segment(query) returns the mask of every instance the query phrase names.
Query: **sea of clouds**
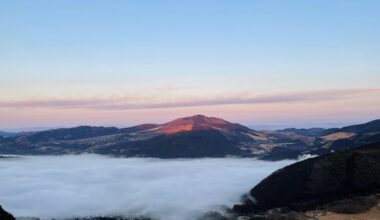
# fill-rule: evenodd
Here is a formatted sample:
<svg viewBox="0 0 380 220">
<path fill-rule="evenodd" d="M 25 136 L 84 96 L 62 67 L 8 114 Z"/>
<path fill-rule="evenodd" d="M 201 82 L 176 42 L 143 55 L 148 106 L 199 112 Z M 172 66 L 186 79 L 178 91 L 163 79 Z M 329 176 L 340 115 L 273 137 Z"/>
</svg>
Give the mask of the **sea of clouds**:
<svg viewBox="0 0 380 220">
<path fill-rule="evenodd" d="M 274 162 L 261 161 L 253 159 L 224 158 L 216 159 L 179 159 L 167 160 L 147 158 L 117 158 L 95 155 L 74 155 L 70 156 L 26 156 L 21 158 L 7 159 L 0 159 L 0 205 L 17 216 L 35 216 L 43 219 L 85 216 L 122 215 L 128 216 L 147 215 L 166 220 L 184 220 L 193 219 L 202 214 L 209 211 L 221 211 L 226 206 L 231 206 L 239 202 L 240 196 L 272 172 L 293 162 L 289 160 Z"/>
</svg>

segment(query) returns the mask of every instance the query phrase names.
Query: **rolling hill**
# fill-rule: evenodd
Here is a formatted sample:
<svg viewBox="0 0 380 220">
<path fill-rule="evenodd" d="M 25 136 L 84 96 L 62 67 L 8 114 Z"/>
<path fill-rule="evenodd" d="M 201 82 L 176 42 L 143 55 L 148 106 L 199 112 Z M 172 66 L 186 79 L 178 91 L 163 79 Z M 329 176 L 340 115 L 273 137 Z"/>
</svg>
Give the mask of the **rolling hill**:
<svg viewBox="0 0 380 220">
<path fill-rule="evenodd" d="M 144 124 L 126 128 L 82 126 L 70 128 L 53 129 L 44 131 L 23 133 L 8 137 L 0 137 L 0 154 L 17 154 L 50 155 L 92 153 L 131 157 L 135 156 L 144 157 L 173 158 L 216 157 L 236 156 L 241 157 L 256 157 L 268 160 L 278 160 L 288 158 L 295 158 L 303 154 L 312 154 L 321 155 L 374 142 L 380 140 L 380 120 L 375 121 L 364 124 L 350 126 L 338 129 L 321 129 L 317 128 L 309 129 L 287 129 L 276 131 L 257 131 L 236 123 L 232 123 L 217 117 L 207 117 L 203 115 L 194 115 L 194 116 L 179 118 L 163 124 Z"/>
</svg>

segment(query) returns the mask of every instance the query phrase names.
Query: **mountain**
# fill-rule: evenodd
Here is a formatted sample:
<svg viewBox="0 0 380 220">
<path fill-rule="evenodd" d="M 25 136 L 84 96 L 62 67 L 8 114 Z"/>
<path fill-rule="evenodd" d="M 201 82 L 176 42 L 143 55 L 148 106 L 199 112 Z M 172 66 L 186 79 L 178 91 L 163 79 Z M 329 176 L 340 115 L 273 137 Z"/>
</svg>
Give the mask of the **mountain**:
<svg viewBox="0 0 380 220">
<path fill-rule="evenodd" d="M 359 146 L 376 142 L 380 140 L 380 120 L 375 120 L 367 123 L 355 125 L 348 126 L 340 128 L 328 129 L 322 132 L 317 141 L 320 144 L 316 144 L 313 148 L 308 149 L 305 153 L 310 154 L 321 155 L 350 148 L 354 148 Z"/>
<path fill-rule="evenodd" d="M 0 137 L 8 137 L 16 135 L 16 133 L 8 132 L 0 131 Z"/>
<path fill-rule="evenodd" d="M 322 134 L 327 130 L 323 128 L 306 128 L 308 129 L 302 128 L 299 129 L 295 128 L 285 128 L 287 129 L 277 130 L 279 132 L 292 132 L 300 135 L 316 137 L 321 135 Z"/>
<path fill-rule="evenodd" d="M 115 127 L 100 127 L 82 126 L 77 127 L 65 129 L 66 128 L 48 130 L 34 133 L 25 136 L 26 140 L 35 143 L 51 141 L 58 140 L 72 140 L 90 138 L 95 137 L 115 134 L 119 133 L 119 129 Z"/>
<path fill-rule="evenodd" d="M 348 126 L 340 128 L 322 129 L 317 128 L 305 129 L 299 129 L 291 128 L 277 131 L 280 132 L 289 134 L 293 133 L 304 136 L 313 137 L 315 138 L 313 145 L 306 149 L 301 150 L 297 150 L 285 148 L 276 148 L 262 157 L 262 159 L 271 160 L 276 160 L 295 157 L 299 155 L 309 154 L 314 155 L 322 155 L 356 147 L 380 141 L 380 120 L 375 120 L 367 123 Z"/>
<path fill-rule="evenodd" d="M 280 207 L 286 207 L 295 210 L 311 210 L 326 204 L 330 204 L 343 199 L 349 199 L 354 197 L 375 194 L 380 192 L 380 141 L 372 144 L 366 145 L 356 148 L 305 160 L 288 166 L 276 171 L 262 181 L 251 190 L 246 197 L 243 204 L 234 206 L 234 211 L 242 213 L 249 213 L 258 212 Z"/>
<path fill-rule="evenodd" d="M 372 132 L 376 132 L 380 131 L 380 119 L 376 120 L 374 120 L 367 123 L 355 125 L 347 126 L 334 131 L 335 132 L 350 132 L 358 134 L 360 134 Z M 328 133 L 324 133 L 327 134 L 329 134 Z M 328 132 L 328 130 L 326 131 Z"/>
<path fill-rule="evenodd" d="M 187 117 L 179 118 L 163 124 L 143 124 L 127 128 L 82 126 L 71 128 L 54 129 L 37 132 L 21 133 L 16 136 L 3 138 L 0 142 L 0 153 L 11 154 L 67 154 L 90 153 L 107 154 L 121 156 L 133 156 L 166 158 L 189 157 L 223 157 L 228 156 L 257 157 L 267 154 L 274 148 L 283 147 L 287 149 L 305 149 L 313 145 L 314 137 L 308 137 L 288 132 L 264 132 L 252 130 L 242 125 L 214 117 L 208 117 L 201 115 Z"/>
<path fill-rule="evenodd" d="M 195 115 L 195 116 L 180 118 L 167 123 L 160 126 L 159 130 L 161 133 L 170 134 L 177 133 L 183 131 L 188 131 L 209 130 L 217 130 L 225 132 L 247 131 L 251 130 L 246 127 L 236 123 L 231 123 L 222 119 L 214 117 L 208 117 L 201 115 Z"/>
<path fill-rule="evenodd" d="M 216 157 L 234 156 L 245 157 L 256 157 L 267 160 L 294 159 L 303 154 L 312 154 L 321 155 L 335 151 L 358 146 L 365 143 L 380 141 L 380 129 L 377 131 L 378 121 L 370 122 L 365 124 L 333 129 L 322 129 L 318 128 L 306 129 L 297 129 L 293 128 L 276 131 L 257 131 L 236 123 L 229 122 L 223 119 L 214 117 L 207 117 L 203 115 L 195 115 L 187 117 L 179 118 L 163 124 L 143 124 L 126 128 L 84 126 L 46 130 L 47 131 L 20 133 L 10 137 L 0 137 L 0 153 L 7 154 L 32 154 L 41 155 L 46 154 L 50 155 L 69 154 L 92 153 L 130 157 L 134 156 L 145 157 L 171 158 Z"/>
</svg>

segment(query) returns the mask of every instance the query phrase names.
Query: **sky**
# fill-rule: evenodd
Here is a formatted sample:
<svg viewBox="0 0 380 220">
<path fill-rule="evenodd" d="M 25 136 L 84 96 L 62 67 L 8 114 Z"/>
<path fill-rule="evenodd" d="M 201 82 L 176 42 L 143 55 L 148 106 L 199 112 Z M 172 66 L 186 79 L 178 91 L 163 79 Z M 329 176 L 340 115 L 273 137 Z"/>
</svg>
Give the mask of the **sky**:
<svg viewBox="0 0 380 220">
<path fill-rule="evenodd" d="M 139 1 L 110 0 L 50 1 L 46 0 L 12 1 L 0 0 L 0 130 L 63 127 L 82 125 L 128 126 L 146 122 L 161 123 L 179 117 L 200 114 L 219 117 L 253 127 L 280 126 L 308 127 L 315 126 L 328 127 L 369 121 L 380 117 L 380 30 L 378 26 L 380 1 L 325 0 L 317 1 L 224 1 L 220 0 L 184 1 L 145 0 Z"/>
</svg>

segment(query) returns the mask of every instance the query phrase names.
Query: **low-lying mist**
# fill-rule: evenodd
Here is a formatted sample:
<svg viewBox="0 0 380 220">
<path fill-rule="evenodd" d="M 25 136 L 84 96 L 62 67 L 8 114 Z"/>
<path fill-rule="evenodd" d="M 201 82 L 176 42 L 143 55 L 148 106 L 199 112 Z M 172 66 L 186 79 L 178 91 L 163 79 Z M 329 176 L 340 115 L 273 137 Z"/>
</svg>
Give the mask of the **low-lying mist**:
<svg viewBox="0 0 380 220">
<path fill-rule="evenodd" d="M 251 159 L 237 159 L 233 158 L 213 159 L 184 159 L 166 160 L 146 158 L 116 158 L 94 155 L 78 155 L 76 156 L 30 156 L 14 159 L 0 159 L 0 205 L 17 216 L 32 216 L 44 219 L 83 216 L 123 215 L 127 216 L 145 215 L 167 220 L 176 220 L 193 219 L 206 212 L 222 210 L 224 206 L 231 206 L 239 201 L 240 196 L 272 172 L 295 161 L 268 162 Z"/>
</svg>

